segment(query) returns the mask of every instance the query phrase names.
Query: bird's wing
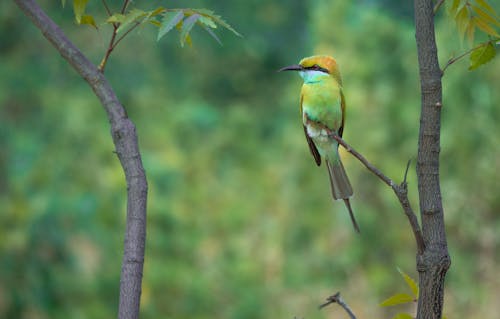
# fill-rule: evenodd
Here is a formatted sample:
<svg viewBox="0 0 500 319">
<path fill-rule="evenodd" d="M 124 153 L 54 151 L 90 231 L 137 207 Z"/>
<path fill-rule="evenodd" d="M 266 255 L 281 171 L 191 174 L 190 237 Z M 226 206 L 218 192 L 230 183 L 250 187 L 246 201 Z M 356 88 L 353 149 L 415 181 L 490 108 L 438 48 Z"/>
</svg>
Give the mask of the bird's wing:
<svg viewBox="0 0 500 319">
<path fill-rule="evenodd" d="M 310 151 L 314 158 L 317 165 L 318 166 L 322 165 L 321 164 L 321 157 L 313 141 L 309 136 L 307 132 L 307 129 L 305 125 L 303 125 L 305 135 Z M 301 93 L 300 104 L 300 112 L 302 115 L 302 109 L 303 97 Z"/>
<path fill-rule="evenodd" d="M 345 121 L 345 116 L 346 112 L 345 107 L 345 99 L 341 88 L 340 93 L 340 104 L 342 117 L 341 121 L 341 125 L 338 130 L 338 133 L 341 138 L 343 133 Z"/>
</svg>

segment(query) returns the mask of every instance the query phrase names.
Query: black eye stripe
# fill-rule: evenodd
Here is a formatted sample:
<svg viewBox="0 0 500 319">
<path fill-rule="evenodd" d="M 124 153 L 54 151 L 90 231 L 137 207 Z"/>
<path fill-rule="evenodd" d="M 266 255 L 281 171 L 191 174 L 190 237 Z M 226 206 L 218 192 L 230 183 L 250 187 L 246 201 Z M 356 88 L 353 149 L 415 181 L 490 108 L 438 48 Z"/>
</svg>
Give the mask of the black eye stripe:
<svg viewBox="0 0 500 319">
<path fill-rule="evenodd" d="M 311 70 L 321 71 L 322 72 L 329 73 L 329 71 L 327 69 L 323 68 L 316 64 L 312 65 L 314 66 L 306 67 L 306 69 Z"/>
</svg>

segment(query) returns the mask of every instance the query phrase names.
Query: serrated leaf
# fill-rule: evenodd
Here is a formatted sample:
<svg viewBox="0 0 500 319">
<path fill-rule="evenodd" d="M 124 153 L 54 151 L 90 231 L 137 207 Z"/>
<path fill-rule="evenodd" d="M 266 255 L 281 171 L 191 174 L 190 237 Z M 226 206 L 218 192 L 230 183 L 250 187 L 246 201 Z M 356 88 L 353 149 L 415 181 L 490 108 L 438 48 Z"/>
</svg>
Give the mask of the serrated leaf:
<svg viewBox="0 0 500 319">
<path fill-rule="evenodd" d="M 182 28 L 181 29 L 180 40 L 181 46 L 183 46 L 189 34 L 189 33 L 198 19 L 199 19 L 200 15 L 196 13 L 186 18 L 183 22 Z"/>
<path fill-rule="evenodd" d="M 472 5 L 471 6 L 473 10 L 481 20 L 482 20 L 486 23 L 490 23 L 497 26 L 500 26 L 500 22 L 495 18 L 488 13 L 476 6 Z"/>
<path fill-rule="evenodd" d="M 407 313 L 399 313 L 395 315 L 392 319 L 414 319 L 414 317 Z"/>
<path fill-rule="evenodd" d="M 472 20 L 477 27 L 478 28 L 484 32 L 488 34 L 496 37 L 500 37 L 500 34 L 497 33 L 494 29 L 494 28 L 484 21 L 480 19 L 477 17 L 472 17 Z"/>
<path fill-rule="evenodd" d="M 94 19 L 93 16 L 89 15 L 82 15 L 81 19 L 80 24 L 86 24 L 92 26 L 97 29 L 99 29 L 98 28 Z"/>
<path fill-rule="evenodd" d="M 106 21 L 108 23 L 122 23 L 125 19 L 125 15 L 118 13 L 116 13 L 109 17 Z"/>
<path fill-rule="evenodd" d="M 212 11 L 207 9 L 196 9 L 195 11 L 206 17 L 208 17 L 212 19 L 216 24 L 218 24 L 234 33 L 236 35 L 241 37 L 242 35 L 239 33 L 233 28 L 225 21 L 223 20 L 221 16 L 217 15 Z"/>
<path fill-rule="evenodd" d="M 148 14 L 145 11 L 138 9 L 133 8 L 130 12 L 126 14 L 124 19 L 121 23 L 117 30 L 117 34 L 124 30 L 128 28 L 129 25 Z"/>
<path fill-rule="evenodd" d="M 222 43 L 215 33 L 215 32 L 205 25 L 201 24 L 202 28 L 208 32 L 221 46 L 222 44 Z"/>
<path fill-rule="evenodd" d="M 476 3 L 480 6 L 484 8 L 485 10 L 491 14 L 496 17 L 498 16 L 494 9 L 484 0 L 476 0 Z"/>
<path fill-rule="evenodd" d="M 210 17 L 201 15 L 199 19 L 199 22 L 208 27 L 213 28 L 217 28 L 217 26 L 214 21 Z"/>
<path fill-rule="evenodd" d="M 484 64 L 485 64 L 490 61 L 495 57 L 496 53 L 496 52 L 495 48 L 491 41 L 486 44 L 486 45 L 478 47 L 473 51 L 472 52 L 470 56 L 470 63 L 469 70 L 473 70 Z"/>
<path fill-rule="evenodd" d="M 167 12 L 164 16 L 161 22 L 161 25 L 158 32 L 157 41 L 158 41 L 167 33 L 172 29 L 182 20 L 184 16 L 184 12 L 183 11 L 180 11 L 176 12 Z"/>
<path fill-rule="evenodd" d="M 84 16 L 86 6 L 88 2 L 88 0 L 73 0 L 73 8 L 75 16 L 75 18 L 78 24 L 81 24 L 81 20 L 83 14 Z"/>
<path fill-rule="evenodd" d="M 380 304 L 380 306 L 384 307 L 407 303 L 415 301 L 414 297 L 408 294 L 404 293 L 400 293 L 392 296 L 387 299 Z"/>
<path fill-rule="evenodd" d="M 401 274 L 405 281 L 412 291 L 414 295 L 415 298 L 418 298 L 419 290 L 419 288 L 416 282 L 408 275 L 400 269 L 398 267 L 398 272 Z"/>
</svg>

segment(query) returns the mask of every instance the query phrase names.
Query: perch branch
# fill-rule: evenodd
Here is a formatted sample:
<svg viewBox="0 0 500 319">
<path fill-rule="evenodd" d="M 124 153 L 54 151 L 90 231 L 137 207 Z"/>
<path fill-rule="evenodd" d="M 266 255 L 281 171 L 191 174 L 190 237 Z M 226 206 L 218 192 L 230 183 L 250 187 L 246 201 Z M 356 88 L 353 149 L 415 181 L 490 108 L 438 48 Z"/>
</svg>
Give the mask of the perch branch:
<svg viewBox="0 0 500 319">
<path fill-rule="evenodd" d="M 333 138 L 351 154 L 356 158 L 370 171 L 386 184 L 391 187 L 398 199 L 408 219 L 414 234 L 417 245 L 417 249 L 419 254 L 423 253 L 425 247 L 421 231 L 417 217 L 412 208 L 407 195 L 407 186 L 406 177 L 409 169 L 410 161 L 408 162 L 405 173 L 403 182 L 400 184 L 395 183 L 394 181 L 385 175 L 373 165 L 362 155 L 345 142 L 339 135 L 325 127 L 330 137 Z"/>
</svg>

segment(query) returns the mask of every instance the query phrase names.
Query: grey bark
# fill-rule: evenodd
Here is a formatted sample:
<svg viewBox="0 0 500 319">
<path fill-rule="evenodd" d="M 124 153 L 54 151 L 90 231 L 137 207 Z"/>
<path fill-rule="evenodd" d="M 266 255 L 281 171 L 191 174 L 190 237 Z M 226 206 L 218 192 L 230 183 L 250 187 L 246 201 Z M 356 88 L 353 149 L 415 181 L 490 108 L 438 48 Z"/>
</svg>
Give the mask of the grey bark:
<svg viewBox="0 0 500 319">
<path fill-rule="evenodd" d="M 123 319 L 139 318 L 139 310 L 145 248 L 146 226 L 147 181 L 142 163 L 135 126 L 128 117 L 112 88 L 104 76 L 91 61 L 86 58 L 72 43 L 64 34 L 60 28 L 48 17 L 34 0 L 15 0 L 15 2 L 24 13 L 52 44 L 62 56 L 88 83 L 100 101 L 106 112 L 111 126 L 111 133 L 117 154 L 125 174 L 127 187 L 127 209 L 126 230 L 124 242 L 124 252 L 121 273 L 118 318 Z"/>
<path fill-rule="evenodd" d="M 439 177 L 440 129 L 442 98 L 441 71 L 439 65 L 434 30 L 434 17 L 432 0 L 414 0 L 416 39 L 421 89 L 421 108 L 420 127 L 418 147 L 417 172 L 422 233 L 425 247 L 423 253 L 417 255 L 417 269 L 419 273 L 419 283 L 420 289 L 417 312 L 417 319 L 441 318 L 442 314 L 445 276 L 451 262 L 448 252 Z"/>
</svg>

